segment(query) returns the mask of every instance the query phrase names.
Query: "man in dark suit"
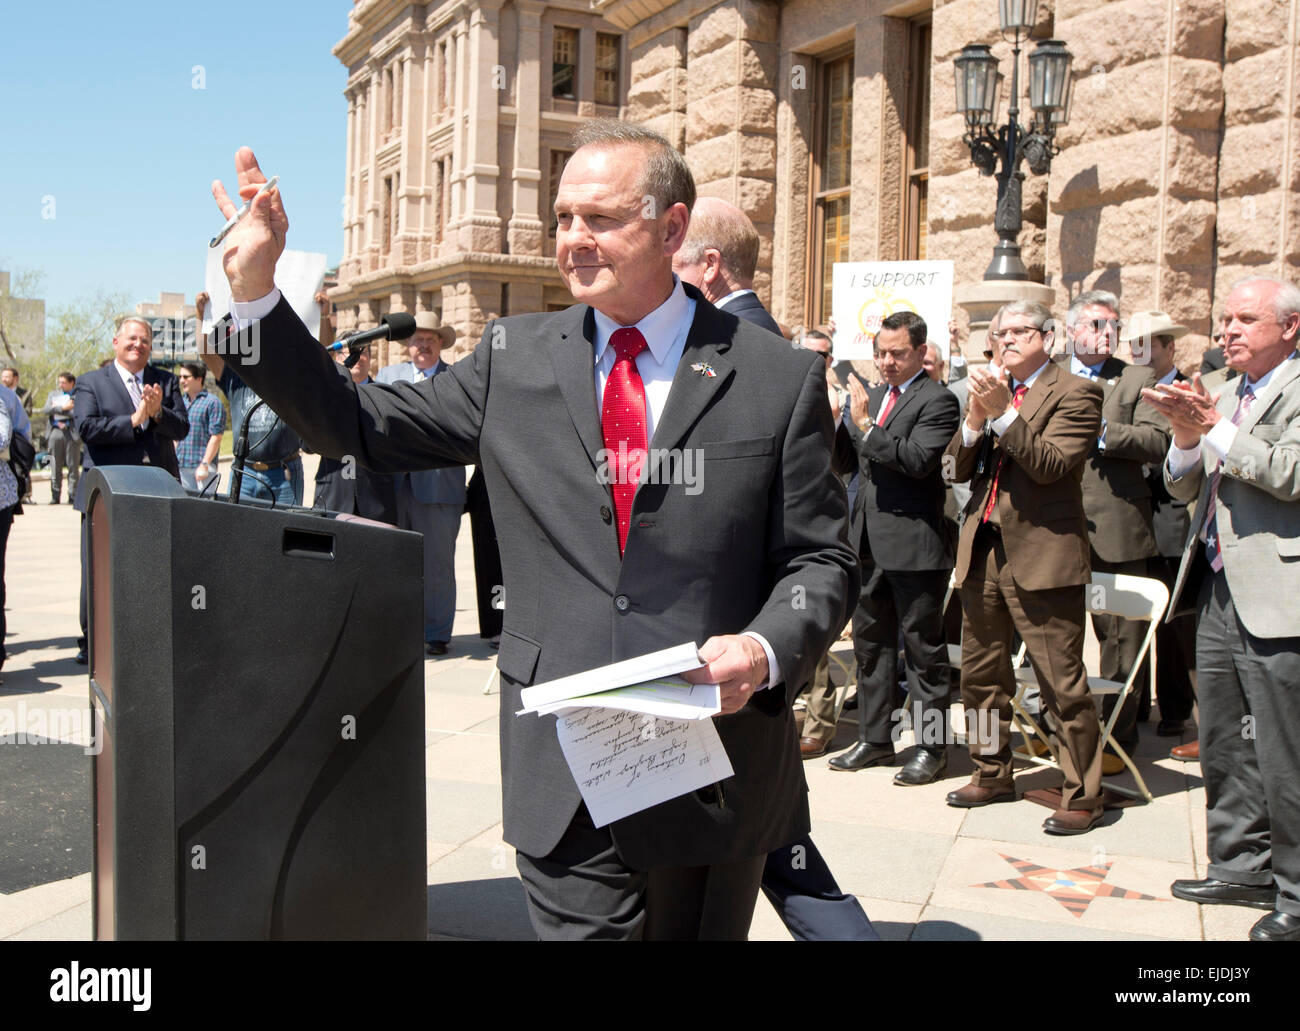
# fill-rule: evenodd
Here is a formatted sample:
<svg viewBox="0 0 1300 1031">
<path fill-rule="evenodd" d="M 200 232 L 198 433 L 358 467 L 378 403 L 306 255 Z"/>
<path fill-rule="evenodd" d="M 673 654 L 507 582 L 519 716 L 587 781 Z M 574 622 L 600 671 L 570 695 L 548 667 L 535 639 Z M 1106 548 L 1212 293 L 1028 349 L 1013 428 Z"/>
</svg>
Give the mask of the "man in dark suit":
<svg viewBox="0 0 1300 1031">
<path fill-rule="evenodd" d="M 923 370 L 928 327 L 916 313 L 902 310 L 885 317 L 875 340 L 875 358 L 885 383 L 868 391 L 856 376 L 850 376 L 850 409 L 837 430 L 834 469 L 839 473 L 860 472 L 849 537 L 860 553 L 862 587 L 853 621 L 859 704 L 859 741 L 852 749 L 829 760 L 830 768 L 849 772 L 893 761 L 897 721 L 897 641 L 902 631 L 917 748 L 893 781 L 900 785 L 921 785 L 937 779 L 946 768 L 947 706 L 950 682 L 941 608 L 952 564 L 952 551 L 943 522 L 945 488 L 940 466 L 944 451 L 960 423 L 958 399 Z"/>
<path fill-rule="evenodd" d="M 1195 668 L 1195 619 L 1189 611 L 1158 624 L 1155 640 L 1157 660 L 1154 693 L 1160 712 L 1157 736 L 1180 736 L 1192 714 L 1194 700 L 1190 671 Z M 1165 486 L 1161 462 L 1146 466 L 1146 479 L 1151 492 L 1152 519 L 1157 555 L 1150 560 L 1150 575 L 1160 578 L 1172 592 L 1190 521 L 1188 502 L 1172 497 Z M 1189 382 L 1174 364 L 1176 341 L 1189 332 L 1188 328 L 1174 322 L 1165 312 L 1139 310 L 1126 321 L 1125 336 L 1135 357 L 1147 356 L 1157 385 Z M 1199 757 L 1198 743 L 1194 741 L 1171 748 L 1171 757 L 1184 762 Z"/>
<path fill-rule="evenodd" d="M 1300 373 L 1300 288 L 1281 280 L 1261 277 L 1237 283 L 1225 304 L 1223 323 L 1225 360 L 1239 375 L 1230 381 L 1220 372 L 1188 384 L 1164 384 L 1146 395 L 1171 421 L 1174 436 L 1163 470 L 1171 495 L 1196 502 L 1170 607 L 1178 612 L 1185 597 L 1198 596 L 1197 658 L 1201 756 L 1206 792 L 1207 878 L 1174 881 L 1170 891 L 1175 897 L 1204 904 L 1237 904 L 1271 910 L 1250 929 L 1251 940 L 1300 941 L 1300 677 Z"/>
<path fill-rule="evenodd" d="M 320 456 L 315 479 L 313 507 L 339 513 L 353 514 L 393 525 L 397 525 L 398 509 L 394 476 L 375 473 L 356 463 L 355 459 L 341 461 L 335 458 Z M 367 345 L 350 371 L 341 364 L 349 352 L 342 350 L 336 353 L 340 373 L 347 375 L 359 386 L 370 382 L 371 348 Z"/>
<path fill-rule="evenodd" d="M 398 526 L 422 534 L 423 540 L 425 605 L 424 630 L 427 655 L 446 655 L 452 634 L 456 602 L 455 546 L 467 497 L 465 469 L 461 466 L 399 473 L 395 478 L 398 510 Z M 455 327 L 444 325 L 434 311 L 416 313 L 416 330 L 407 344 L 410 361 L 387 366 L 380 370 L 376 378 L 378 383 L 419 382 L 445 373 L 449 366 L 441 357 L 441 352 L 455 342 Z"/>
<path fill-rule="evenodd" d="M 832 431 L 822 362 L 711 306 L 672 276 L 671 258 L 685 235 L 695 187 L 684 161 L 662 137 L 631 124 L 601 120 L 584 124 L 556 193 L 557 264 L 578 304 L 562 312 L 493 320 L 473 354 L 430 381 L 358 387 L 340 377 L 274 288 L 274 269 L 289 225 L 276 188 L 261 195 L 229 238 L 224 256 L 235 325 L 261 332 L 261 362 L 242 369 L 258 390 L 326 454 L 352 454 L 378 472 L 481 462 L 497 524 L 507 595 L 500 658 L 504 835 L 515 847 L 533 926 L 547 938 L 740 938 L 746 935 L 766 855 L 809 830 L 806 793 L 789 704 L 846 617 L 858 565 L 844 535 L 845 502 L 828 462 Z M 721 686 L 722 712 L 715 724 L 735 776 L 597 828 L 560 750 L 551 718 L 517 717 L 521 688 L 689 640 L 700 641 L 705 666 L 690 677 Z M 246 147 L 236 157 L 241 196 L 251 197 L 266 179 Z M 217 183 L 213 190 L 227 218 L 236 208 Z M 688 452 L 698 474 L 686 475 Z"/>
<path fill-rule="evenodd" d="M 84 469 L 112 465 L 156 465 L 180 480 L 174 442 L 185 438 L 189 428 L 185 405 L 175 376 L 149 365 L 153 329 L 147 320 L 133 316 L 122 319 L 113 339 L 114 361 L 81 376 L 75 386 L 73 417 L 76 430 L 84 445 Z M 85 477 L 79 478 L 73 504 L 82 514 L 82 568 L 80 610 L 81 633 L 77 663 L 86 663 L 87 605 L 86 592 Z"/>
<path fill-rule="evenodd" d="M 1162 461 L 1169 442 L 1168 422 L 1142 398 L 1142 390 L 1154 385 L 1156 377 L 1149 364 L 1128 364 L 1112 354 L 1119 336 L 1118 299 L 1110 292 L 1096 290 L 1080 293 L 1071 304 L 1066 317 L 1067 352 L 1058 360 L 1074 374 L 1093 381 L 1103 392 L 1102 428 L 1083 468 L 1082 488 L 1091 552 L 1091 571 L 1142 576 L 1148 575 L 1148 560 L 1158 555 L 1152 520 L 1152 507 L 1145 465 Z M 1147 623 L 1098 614 L 1091 620 L 1101 647 L 1099 675 L 1104 678 L 1124 682 L 1131 672 L 1147 628 Z M 1113 729 L 1115 741 L 1131 755 L 1138 745 L 1137 711 L 1146 673 L 1124 703 Z M 1125 768 L 1119 756 L 1108 753 L 1103 759 L 1103 773 L 1116 774 Z M 1109 719 L 1116 700 L 1112 694 L 1103 700 L 1103 718 Z"/>
<path fill-rule="evenodd" d="M 1088 538 L 1080 483 L 1084 464 L 1101 428 L 1101 390 L 1094 382 L 1071 375 L 1049 360 L 1051 312 L 1036 302 L 1014 302 L 1000 309 L 997 318 L 1002 373 L 971 371 L 967 417 L 946 450 L 945 478 L 971 481 L 972 496 L 965 509 L 954 574 L 963 605 L 961 692 L 967 713 L 996 712 L 996 727 L 973 718 L 968 725 L 968 742 L 976 770 L 972 783 L 948 795 L 948 804 L 963 808 L 1015 800 L 1010 733 L 1011 700 L 1015 690 L 1011 645 L 1013 627 L 1023 637 L 1045 704 L 1061 739 L 1060 762 L 1064 778 L 1061 806 L 1043 825 L 1048 834 L 1080 834 L 1092 828 L 1102 816 L 1100 729 L 1083 662 L 1085 591 L 1090 579 Z"/>
<path fill-rule="evenodd" d="M 683 281 L 697 286 L 705 298 L 714 306 L 781 336 L 780 329 L 752 288 L 759 252 L 759 237 L 749 217 L 733 205 L 715 197 L 700 197 L 693 206 L 686 240 L 673 258 L 673 270 Z"/>
<path fill-rule="evenodd" d="M 771 851 L 765 863 L 761 885 L 763 892 L 792 935 L 802 941 L 853 940 L 880 940 L 855 896 L 843 892 L 809 834 Z M 674 256 L 673 268 L 681 280 L 705 292 L 717 286 L 720 278 L 741 275 L 749 283 L 757 259 L 758 235 L 747 215 L 731 205 L 712 197 L 697 199 L 683 246 Z M 807 720 L 799 743 L 801 759 L 824 754 L 834 733 L 834 693 L 830 686 L 829 659 L 825 654 L 817 665 L 808 695 Z M 744 320 L 776 333 L 776 323 L 751 289 L 734 298 L 729 311 Z M 830 370 L 832 341 L 816 331 L 813 337 L 805 335 L 803 345 L 817 354 Z M 682 261 L 683 254 L 694 256 L 696 260 Z M 828 382 L 828 399 L 834 393 Z"/>
</svg>

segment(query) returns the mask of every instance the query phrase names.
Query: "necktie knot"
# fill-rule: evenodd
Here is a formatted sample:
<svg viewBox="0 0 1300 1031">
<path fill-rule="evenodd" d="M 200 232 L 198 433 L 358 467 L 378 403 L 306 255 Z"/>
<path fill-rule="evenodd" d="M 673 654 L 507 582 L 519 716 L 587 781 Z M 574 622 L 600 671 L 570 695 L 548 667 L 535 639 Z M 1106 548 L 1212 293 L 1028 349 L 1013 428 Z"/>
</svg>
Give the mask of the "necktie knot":
<svg viewBox="0 0 1300 1031">
<path fill-rule="evenodd" d="M 617 360 L 634 360 L 648 345 L 638 328 L 619 328 L 611 334 L 609 344 L 614 348 Z"/>
<path fill-rule="evenodd" d="M 1017 409 L 1020 407 L 1028 388 L 1025 384 L 1016 385 L 1013 395 L 1013 404 Z"/>
</svg>

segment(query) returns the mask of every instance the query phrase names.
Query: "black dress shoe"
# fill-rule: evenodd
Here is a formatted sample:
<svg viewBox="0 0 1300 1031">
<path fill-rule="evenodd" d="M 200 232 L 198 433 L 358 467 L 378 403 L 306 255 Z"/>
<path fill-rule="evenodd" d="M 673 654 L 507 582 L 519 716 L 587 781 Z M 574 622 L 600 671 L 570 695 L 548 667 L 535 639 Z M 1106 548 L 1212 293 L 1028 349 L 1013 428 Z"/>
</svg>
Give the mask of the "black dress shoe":
<svg viewBox="0 0 1300 1031">
<path fill-rule="evenodd" d="M 893 779 L 894 784 L 907 786 L 922 785 L 935 781 L 945 772 L 947 765 L 946 751 L 931 750 L 919 747 Z"/>
<path fill-rule="evenodd" d="M 1251 929 L 1248 937 L 1253 941 L 1300 941 L 1300 918 L 1280 911 L 1274 911 L 1259 920 Z"/>
<path fill-rule="evenodd" d="M 74 658 L 75 662 L 80 665 L 88 665 L 88 657 L 85 649 L 80 649 Z"/>
<path fill-rule="evenodd" d="M 1163 719 L 1158 722 L 1157 729 L 1157 736 L 1165 737 L 1180 736 L 1184 733 L 1185 725 L 1185 720 L 1167 720 Z"/>
<path fill-rule="evenodd" d="M 877 746 L 859 742 L 846 752 L 831 758 L 828 763 L 831 769 L 842 771 L 855 771 L 874 766 L 891 764 L 895 755 L 892 746 Z"/>
<path fill-rule="evenodd" d="M 427 655 L 434 656 L 446 655 L 448 651 L 448 646 L 447 642 L 437 641 L 427 643 L 426 651 Z"/>
<path fill-rule="evenodd" d="M 1177 898 L 1204 904 L 1228 904 L 1243 905 L 1261 909 L 1273 909 L 1277 894 L 1275 886 L 1253 886 L 1230 883 L 1211 878 L 1197 880 L 1187 879 L 1174 881 L 1169 891 Z"/>
</svg>

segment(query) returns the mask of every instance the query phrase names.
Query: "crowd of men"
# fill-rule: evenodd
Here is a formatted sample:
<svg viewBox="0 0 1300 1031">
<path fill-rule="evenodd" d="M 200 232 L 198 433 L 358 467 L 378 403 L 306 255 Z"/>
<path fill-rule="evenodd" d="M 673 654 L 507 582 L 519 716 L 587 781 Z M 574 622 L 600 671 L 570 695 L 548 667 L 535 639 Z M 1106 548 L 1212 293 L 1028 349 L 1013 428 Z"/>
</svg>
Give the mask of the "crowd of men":
<svg viewBox="0 0 1300 1031">
<path fill-rule="evenodd" d="M 1010 302 L 990 322 L 983 365 L 945 383 L 945 359 L 919 315 L 901 310 L 882 320 L 870 377 L 834 365 L 830 332 L 801 331 L 791 346 L 752 288 L 760 241 L 745 213 L 715 198 L 697 198 L 686 163 L 653 132 L 599 121 L 582 131 L 557 193 L 557 264 L 579 305 L 564 313 L 499 320 L 469 357 L 451 367 L 440 358 L 455 332 L 422 312 L 405 361 L 371 374 L 368 352 L 349 373 L 332 365 L 274 288 L 273 271 L 288 229 L 278 189 L 259 195 L 228 247 L 233 313 L 218 333 L 261 332 L 262 360 L 203 355 L 241 430 L 246 423 L 255 487 L 280 504 L 301 504 L 304 440 L 322 450 L 316 505 L 391 521 L 424 534 L 428 654 L 447 652 L 456 595 L 451 561 L 466 493 L 463 464 L 474 464 L 495 511 L 511 601 L 500 652 L 506 839 L 516 846 L 533 924 L 542 937 L 743 937 L 760 885 L 797 938 L 874 938 L 862 906 L 840 889 L 810 837 L 799 763 L 830 751 L 838 715 L 828 649 L 848 623 L 855 657 L 857 742 L 827 761 L 840 773 L 894 764 L 900 789 L 944 778 L 955 733 L 946 720 L 956 680 L 974 776 L 946 800 L 960 809 L 1014 801 L 1012 716 L 1025 658 L 1040 699 L 1045 741 L 1022 746 L 1050 755 L 1063 776 L 1043 831 L 1078 836 L 1099 825 L 1110 799 L 1101 779 L 1130 769 L 1141 726 L 1158 707 L 1157 735 L 1181 737 L 1197 703 L 1200 739 L 1173 748 L 1174 759 L 1200 759 L 1207 786 L 1208 878 L 1173 884 L 1179 899 L 1267 908 L 1251 938 L 1300 940 L 1300 406 L 1300 289 L 1261 277 L 1234 286 L 1216 323 L 1216 370 L 1187 378 L 1174 366 L 1175 342 L 1189 331 L 1162 311 L 1122 314 L 1119 299 L 1100 289 L 1077 294 L 1060 319 L 1038 302 Z M 702 677 L 723 685 L 719 732 L 738 773 L 725 784 L 595 828 L 546 728 L 512 720 L 520 687 L 673 642 L 701 632 Z M 176 377 L 148 366 L 148 323 L 127 319 L 114 341 L 115 361 L 76 382 L 70 429 L 93 464 L 159 464 L 201 491 L 211 477 L 225 421 L 197 363 Z M 700 448 L 707 468 L 707 505 L 659 481 L 587 483 L 592 455 L 646 451 L 650 444 Z M 1106 614 L 1091 588 L 1098 574 L 1159 579 L 1171 597 L 1156 634 L 1154 684 L 1144 622 Z M 1123 697 L 1093 698 L 1083 653 L 1089 608 L 1104 680 L 1134 685 Z M 250 198 L 265 179 L 246 148 L 236 158 L 241 195 Z M 904 712 L 916 738 L 910 751 L 896 748 Z M 803 691 L 806 717 L 796 732 L 789 705 Z M 356 456 L 365 476 L 345 476 L 341 456 Z M 223 215 L 235 206 L 217 185 Z"/>
</svg>

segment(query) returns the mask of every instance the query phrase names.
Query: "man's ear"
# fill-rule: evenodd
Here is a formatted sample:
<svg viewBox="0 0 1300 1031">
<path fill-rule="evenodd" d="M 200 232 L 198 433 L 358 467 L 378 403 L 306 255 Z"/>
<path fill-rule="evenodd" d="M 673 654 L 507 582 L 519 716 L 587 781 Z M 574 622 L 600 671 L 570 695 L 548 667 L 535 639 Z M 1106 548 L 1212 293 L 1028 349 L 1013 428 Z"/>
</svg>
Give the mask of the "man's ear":
<svg viewBox="0 0 1300 1031">
<path fill-rule="evenodd" d="M 1300 313 L 1292 313 L 1283 324 L 1282 333 L 1284 339 L 1290 341 L 1293 346 L 1300 342 Z"/>
<path fill-rule="evenodd" d="M 702 276 L 702 283 L 711 284 L 722 277 L 722 263 L 720 251 L 715 248 L 706 248 L 703 253 L 703 258 L 705 267 Z"/>
<path fill-rule="evenodd" d="M 689 211 L 684 203 L 678 202 L 670 207 L 664 214 L 662 225 L 664 229 L 664 254 L 671 255 L 676 253 L 683 244 L 689 224 L 690 216 Z"/>
</svg>

